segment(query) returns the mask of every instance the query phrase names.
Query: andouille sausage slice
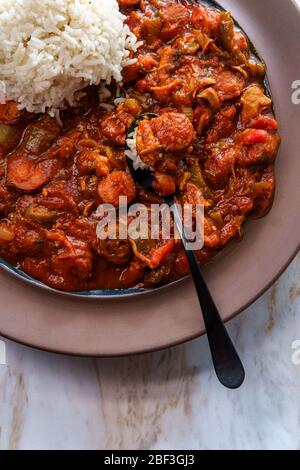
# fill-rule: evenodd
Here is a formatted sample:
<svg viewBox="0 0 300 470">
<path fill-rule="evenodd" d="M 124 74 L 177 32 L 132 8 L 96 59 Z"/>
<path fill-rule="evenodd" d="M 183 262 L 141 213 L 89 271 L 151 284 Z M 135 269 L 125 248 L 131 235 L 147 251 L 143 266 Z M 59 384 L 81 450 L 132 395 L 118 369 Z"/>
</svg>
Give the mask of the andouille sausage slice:
<svg viewBox="0 0 300 470">
<path fill-rule="evenodd" d="M 119 205 L 119 198 L 122 196 L 126 196 L 129 204 L 136 198 L 137 192 L 135 184 L 132 176 L 124 171 L 114 171 L 108 175 L 99 183 L 98 190 L 99 195 L 103 202 L 107 204 L 111 204 L 116 207 Z"/>
</svg>

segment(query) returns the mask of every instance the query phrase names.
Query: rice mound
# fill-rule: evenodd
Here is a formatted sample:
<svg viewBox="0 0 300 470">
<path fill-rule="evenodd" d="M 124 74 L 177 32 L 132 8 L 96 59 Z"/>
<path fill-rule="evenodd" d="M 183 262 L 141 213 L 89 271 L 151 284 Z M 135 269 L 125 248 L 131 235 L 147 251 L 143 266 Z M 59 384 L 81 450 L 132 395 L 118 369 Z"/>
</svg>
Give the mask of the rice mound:
<svg viewBox="0 0 300 470">
<path fill-rule="evenodd" d="M 74 105 L 79 91 L 89 85 L 98 85 L 102 82 L 108 84 L 114 79 L 118 82 L 122 80 L 121 69 L 135 59 L 130 59 L 130 50 L 136 51 L 140 44 L 124 23 L 125 17 L 120 13 L 117 0 L 0 0 L 0 104 L 12 100 L 17 102 L 19 108 L 38 113 L 47 111 L 52 115 L 67 104 Z"/>
</svg>

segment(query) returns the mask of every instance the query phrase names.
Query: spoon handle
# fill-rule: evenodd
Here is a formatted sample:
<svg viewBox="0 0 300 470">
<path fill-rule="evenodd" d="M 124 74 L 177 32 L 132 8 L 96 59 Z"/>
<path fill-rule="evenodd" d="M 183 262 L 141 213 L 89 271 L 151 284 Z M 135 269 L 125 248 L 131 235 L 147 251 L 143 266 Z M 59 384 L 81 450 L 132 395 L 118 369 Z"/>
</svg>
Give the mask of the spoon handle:
<svg viewBox="0 0 300 470">
<path fill-rule="evenodd" d="M 235 389 L 241 386 L 245 378 L 245 373 L 243 365 L 225 327 L 218 310 L 208 288 L 199 265 L 194 251 L 187 249 L 188 241 L 185 236 L 182 226 L 182 220 L 181 216 L 177 210 L 175 204 L 174 219 L 180 234 L 187 257 L 201 307 L 207 334 L 213 362 L 217 377 L 224 386 L 231 389 Z"/>
</svg>

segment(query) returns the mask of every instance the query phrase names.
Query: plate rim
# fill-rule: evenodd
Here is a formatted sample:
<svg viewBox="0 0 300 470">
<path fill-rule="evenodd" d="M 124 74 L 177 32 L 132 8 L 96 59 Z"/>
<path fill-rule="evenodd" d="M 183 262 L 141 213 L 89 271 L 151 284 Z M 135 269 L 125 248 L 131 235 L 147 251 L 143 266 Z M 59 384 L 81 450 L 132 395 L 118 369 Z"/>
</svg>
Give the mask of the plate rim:
<svg viewBox="0 0 300 470">
<path fill-rule="evenodd" d="M 169 348 L 197 338 L 205 334 L 205 331 L 193 334 L 179 340 L 171 341 L 161 346 L 153 347 L 147 347 L 143 350 L 120 353 L 115 354 L 111 353 L 107 354 L 103 353 L 99 354 L 78 353 L 70 352 L 57 348 L 37 346 L 30 341 L 21 340 L 12 335 L 5 334 L 0 329 L 0 335 L 4 338 L 15 342 L 22 345 L 42 351 L 69 356 L 80 357 L 88 357 L 92 358 L 99 357 L 107 358 L 114 357 L 120 357 L 136 355 L 157 351 Z M 254 295 L 243 305 L 231 313 L 225 320 L 226 323 L 234 318 L 244 310 L 254 303 L 258 299 L 275 283 L 297 255 L 300 249 L 300 243 L 299 241 L 295 247 L 291 247 L 290 254 L 286 261 L 275 274 L 271 275 L 270 280 Z M 103 300 L 110 300 L 120 301 L 120 297 L 116 297 L 112 298 L 108 296 L 102 298 L 98 296 L 97 298 Z M 300 6 L 293 0 L 290 1 L 299 15 L 300 12 Z M 172 283 L 155 290 L 157 291 L 161 289 L 168 289 L 172 290 L 174 288 L 174 284 Z M 146 295 L 150 295 L 151 291 L 147 291 L 137 296 Z M 48 289 L 53 291 L 52 294 L 55 295 L 60 292 L 50 288 Z M 183 283 L 186 278 L 184 278 L 178 281 Z M 1 266 L 1 270 L 10 271 Z M 35 284 L 34 289 L 40 289 Z M 13 276 L 11 270 L 8 275 Z M 85 300 L 89 300 L 89 297 L 85 297 Z"/>
</svg>

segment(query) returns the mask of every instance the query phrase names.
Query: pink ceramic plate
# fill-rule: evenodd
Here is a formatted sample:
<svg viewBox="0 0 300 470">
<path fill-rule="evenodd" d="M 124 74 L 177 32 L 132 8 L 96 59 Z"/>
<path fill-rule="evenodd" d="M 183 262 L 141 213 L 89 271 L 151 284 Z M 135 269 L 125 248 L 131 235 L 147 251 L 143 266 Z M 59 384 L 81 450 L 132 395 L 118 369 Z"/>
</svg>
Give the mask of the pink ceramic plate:
<svg viewBox="0 0 300 470">
<path fill-rule="evenodd" d="M 205 271 L 206 278 L 225 321 L 230 319 L 250 304 L 270 286 L 292 259 L 299 249 L 300 191 L 299 179 L 300 169 L 299 151 L 300 147 L 300 105 L 292 104 L 292 83 L 300 78 L 299 46 L 300 42 L 300 12 L 293 0 L 269 0 L 265 2 L 258 0 L 220 0 L 221 4 L 232 11 L 234 16 L 252 39 L 259 53 L 267 63 L 277 117 L 281 125 L 282 145 L 276 167 L 277 181 L 277 192 L 274 206 L 268 217 L 247 225 L 243 242 L 231 244 Z M 178 284 L 141 296 L 117 299 L 82 300 L 65 297 L 30 286 L 1 270 L 0 277 L 1 310 L 0 315 L 0 333 L 17 341 L 43 349 L 71 354 L 103 356 L 109 356 L 143 352 L 170 346 L 197 337 L 205 332 L 198 303 L 192 282 L 188 279 Z"/>
</svg>

